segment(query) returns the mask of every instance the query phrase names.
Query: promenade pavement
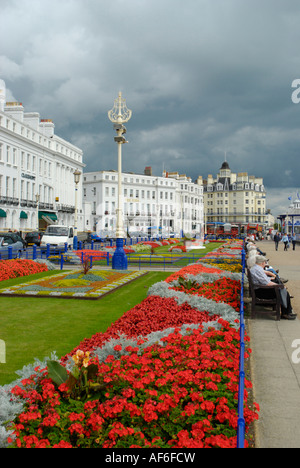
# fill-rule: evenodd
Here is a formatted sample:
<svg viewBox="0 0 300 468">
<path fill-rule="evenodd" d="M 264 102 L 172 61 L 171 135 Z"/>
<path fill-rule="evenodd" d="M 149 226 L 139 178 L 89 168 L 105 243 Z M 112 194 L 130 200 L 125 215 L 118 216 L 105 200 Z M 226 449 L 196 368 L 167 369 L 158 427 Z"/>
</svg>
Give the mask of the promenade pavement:
<svg viewBox="0 0 300 468">
<path fill-rule="evenodd" d="M 250 344 L 252 350 L 251 365 L 254 399 L 260 406 L 260 414 L 259 421 L 255 423 L 256 448 L 300 448 L 300 245 L 296 246 L 296 250 L 292 251 L 292 247 L 285 253 L 283 244 L 279 244 L 279 248 L 276 252 L 273 241 L 263 241 L 256 244 L 266 255 L 270 263 L 275 269 L 279 268 L 279 275 L 290 280 L 286 285 L 293 298 L 292 303 L 294 311 L 298 316 L 295 321 L 282 320 L 277 322 L 272 315 L 258 314 L 256 318 L 247 321 Z"/>
</svg>

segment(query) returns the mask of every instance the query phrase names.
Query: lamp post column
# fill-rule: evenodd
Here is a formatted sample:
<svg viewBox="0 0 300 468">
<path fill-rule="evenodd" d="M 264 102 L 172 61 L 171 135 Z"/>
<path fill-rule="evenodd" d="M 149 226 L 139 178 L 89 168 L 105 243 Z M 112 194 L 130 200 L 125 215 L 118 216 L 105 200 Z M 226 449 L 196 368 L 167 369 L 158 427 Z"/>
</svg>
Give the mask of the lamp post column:
<svg viewBox="0 0 300 468">
<path fill-rule="evenodd" d="M 121 141 L 117 141 L 118 145 L 118 197 L 117 214 L 116 237 L 117 238 L 121 238 L 123 239 L 125 237 L 124 230 L 123 214 L 122 205 L 122 144 L 124 143 L 122 140 L 122 134 L 114 139 L 116 140 L 117 138 Z M 120 130 L 117 130 L 118 135 L 120 134 Z"/>
<path fill-rule="evenodd" d="M 81 173 L 80 173 L 77 168 L 74 172 L 75 192 L 75 207 L 74 226 L 74 230 L 73 245 L 73 249 L 76 250 L 78 249 L 78 235 L 77 237 L 78 231 L 78 186 L 80 179 Z"/>
<path fill-rule="evenodd" d="M 122 208 L 122 145 L 127 142 L 124 136 L 126 133 L 126 128 L 123 124 L 129 121 L 133 112 L 127 108 L 125 99 L 122 98 L 122 93 L 120 92 L 117 99 L 115 100 L 113 109 L 108 112 L 108 117 L 114 124 L 114 129 L 116 130 L 117 136 L 113 139 L 118 145 L 118 200 L 117 215 L 116 238 L 116 249 L 112 261 L 112 269 L 126 270 L 128 265 L 127 258 L 124 249 L 124 236 L 125 238 L 124 230 Z"/>
<path fill-rule="evenodd" d="M 35 195 L 36 201 L 36 214 L 37 220 L 37 224 L 36 226 L 38 232 L 39 230 L 39 199 L 40 197 L 38 193 Z"/>
</svg>

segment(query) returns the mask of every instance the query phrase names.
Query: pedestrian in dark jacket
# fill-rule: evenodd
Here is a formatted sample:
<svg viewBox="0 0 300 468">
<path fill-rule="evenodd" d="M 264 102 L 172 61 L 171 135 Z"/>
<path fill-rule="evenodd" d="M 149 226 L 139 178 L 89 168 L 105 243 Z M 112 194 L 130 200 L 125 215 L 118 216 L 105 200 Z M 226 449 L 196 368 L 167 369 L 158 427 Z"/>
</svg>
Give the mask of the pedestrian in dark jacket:
<svg viewBox="0 0 300 468">
<path fill-rule="evenodd" d="M 278 250 L 278 245 L 281 239 L 281 238 L 278 232 L 274 235 L 275 249 L 277 252 Z"/>
</svg>

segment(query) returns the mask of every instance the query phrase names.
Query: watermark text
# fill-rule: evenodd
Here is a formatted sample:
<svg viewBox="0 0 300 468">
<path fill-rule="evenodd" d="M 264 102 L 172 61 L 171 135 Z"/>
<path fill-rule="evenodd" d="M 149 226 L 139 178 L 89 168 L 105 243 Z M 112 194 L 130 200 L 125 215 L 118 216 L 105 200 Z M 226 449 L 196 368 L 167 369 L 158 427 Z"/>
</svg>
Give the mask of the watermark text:
<svg viewBox="0 0 300 468">
<path fill-rule="evenodd" d="M 299 364 L 300 362 L 300 339 L 295 339 L 292 343 L 292 348 L 295 348 L 295 352 L 294 350 L 291 357 L 292 362 L 295 364 Z"/>
<path fill-rule="evenodd" d="M 295 104 L 299 104 L 300 102 L 300 79 L 294 79 L 292 83 L 292 88 L 295 89 L 292 93 L 291 98 L 293 103 Z"/>
</svg>

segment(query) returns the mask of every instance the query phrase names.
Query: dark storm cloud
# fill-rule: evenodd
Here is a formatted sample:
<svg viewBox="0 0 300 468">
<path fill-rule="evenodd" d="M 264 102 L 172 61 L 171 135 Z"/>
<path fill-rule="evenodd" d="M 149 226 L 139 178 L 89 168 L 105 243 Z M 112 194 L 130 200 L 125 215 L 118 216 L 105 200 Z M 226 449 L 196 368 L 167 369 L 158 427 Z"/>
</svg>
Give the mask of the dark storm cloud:
<svg viewBox="0 0 300 468">
<path fill-rule="evenodd" d="M 113 128 L 106 114 L 121 89 L 133 114 L 127 125 L 127 136 L 130 143 L 124 147 L 124 170 L 141 172 L 146 165 L 152 165 L 154 174 L 159 175 L 163 169 L 185 173 L 195 179 L 200 175 L 216 174 L 222 164 L 225 152 L 232 170 L 262 176 L 270 193 L 269 206 L 277 212 L 281 192 L 284 206 L 286 194 L 299 186 L 300 120 L 300 106 L 292 103 L 292 80 L 300 78 L 299 51 L 300 36 L 299 25 L 300 16 L 298 0 L 212 0 L 117 0 L 113 2 L 106 0 L 51 0 L 36 0 L 8 1 L 0 0 L 1 11 L 0 46 L 0 77 L 6 81 L 10 96 L 23 102 L 26 110 L 38 110 L 43 118 L 54 118 L 56 133 L 83 148 L 87 171 L 117 168 L 117 162 Z"/>
</svg>

